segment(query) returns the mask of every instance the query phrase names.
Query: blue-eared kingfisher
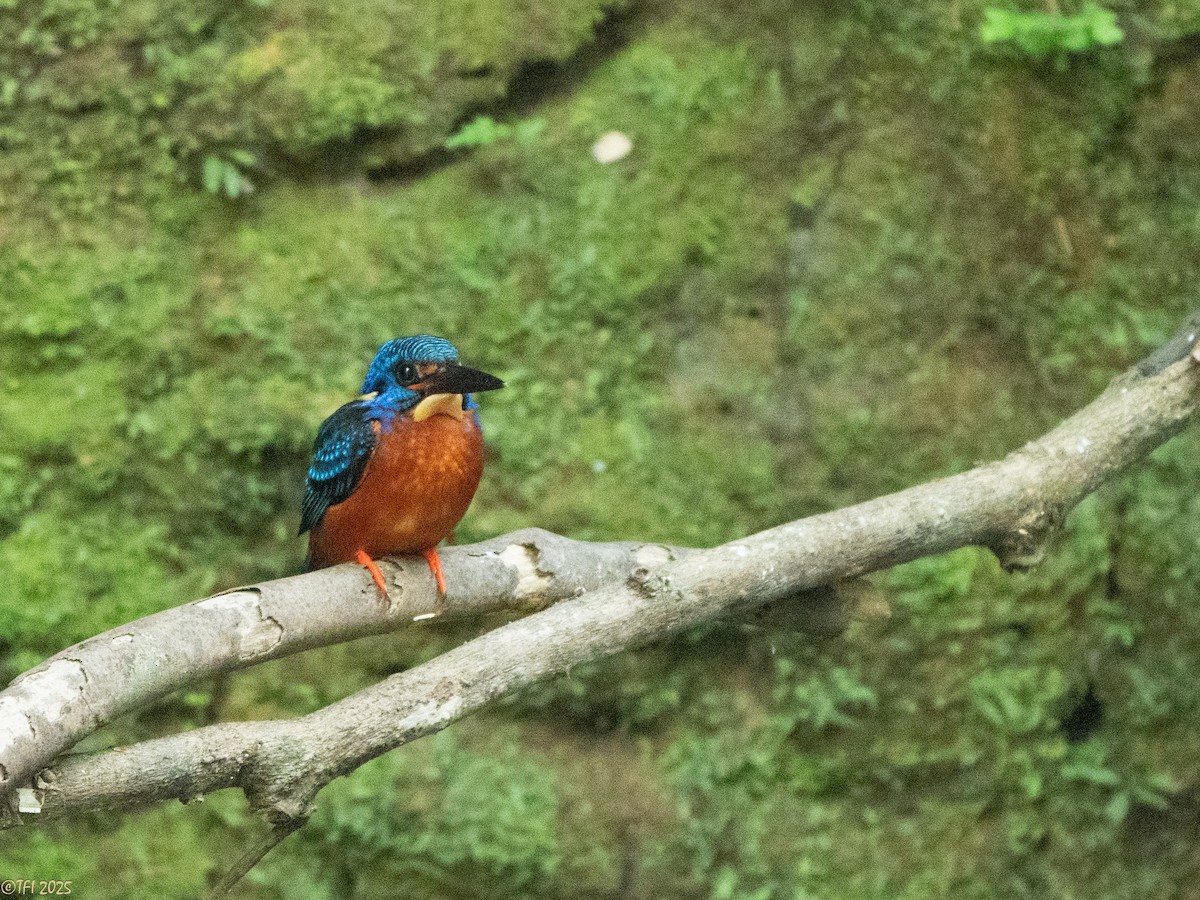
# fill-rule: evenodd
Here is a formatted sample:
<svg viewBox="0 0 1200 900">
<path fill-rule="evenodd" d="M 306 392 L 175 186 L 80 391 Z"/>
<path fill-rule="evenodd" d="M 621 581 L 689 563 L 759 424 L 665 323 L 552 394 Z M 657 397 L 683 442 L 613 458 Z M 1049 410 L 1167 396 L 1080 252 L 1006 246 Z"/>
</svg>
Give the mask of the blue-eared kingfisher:
<svg viewBox="0 0 1200 900">
<path fill-rule="evenodd" d="M 479 484 L 483 466 L 483 441 L 474 394 L 501 388 L 504 382 L 490 374 L 460 365 L 455 347 L 443 338 L 420 335 L 390 340 L 377 351 L 361 387 L 362 398 L 343 405 L 323 422 L 316 437 L 301 515 L 300 534 L 311 530 L 306 566 L 309 570 L 355 560 L 366 567 L 385 598 L 388 591 L 375 559 L 384 555 L 424 554 L 442 595 L 447 588 L 436 546 L 449 535 L 465 513 Z"/>
</svg>

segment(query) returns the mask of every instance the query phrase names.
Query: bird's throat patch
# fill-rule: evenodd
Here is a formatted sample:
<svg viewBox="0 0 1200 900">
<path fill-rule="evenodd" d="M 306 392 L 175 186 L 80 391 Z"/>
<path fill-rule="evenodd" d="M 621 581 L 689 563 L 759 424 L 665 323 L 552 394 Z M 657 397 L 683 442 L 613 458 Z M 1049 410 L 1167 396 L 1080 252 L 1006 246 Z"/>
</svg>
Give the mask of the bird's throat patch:
<svg viewBox="0 0 1200 900">
<path fill-rule="evenodd" d="M 413 410 L 412 419 L 418 422 L 438 414 L 451 416 L 459 420 L 463 420 L 463 394 L 433 394 L 421 400 Z"/>
</svg>

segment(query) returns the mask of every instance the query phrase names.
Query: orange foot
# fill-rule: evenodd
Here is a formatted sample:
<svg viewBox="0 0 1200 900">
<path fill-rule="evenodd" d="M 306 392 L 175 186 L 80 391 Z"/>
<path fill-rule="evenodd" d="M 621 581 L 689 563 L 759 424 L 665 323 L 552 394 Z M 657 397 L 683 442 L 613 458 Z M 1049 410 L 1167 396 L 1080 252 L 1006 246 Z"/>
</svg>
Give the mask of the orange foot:
<svg viewBox="0 0 1200 900">
<path fill-rule="evenodd" d="M 366 567 L 376 585 L 379 589 L 384 599 L 390 599 L 382 573 L 373 559 L 364 550 L 357 550 L 356 557 L 358 563 Z"/>
<path fill-rule="evenodd" d="M 436 581 L 438 589 L 440 595 L 445 595 L 447 590 L 446 585 L 443 568 L 438 554 L 436 548 L 431 548 L 423 551 L 423 554 Z"/>
</svg>

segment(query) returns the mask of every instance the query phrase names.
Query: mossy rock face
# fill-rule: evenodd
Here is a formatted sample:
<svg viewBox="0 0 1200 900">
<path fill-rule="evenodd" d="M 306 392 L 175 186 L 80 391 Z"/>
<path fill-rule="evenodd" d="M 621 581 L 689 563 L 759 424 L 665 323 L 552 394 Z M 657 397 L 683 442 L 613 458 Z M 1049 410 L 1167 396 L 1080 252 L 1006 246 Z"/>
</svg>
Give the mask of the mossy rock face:
<svg viewBox="0 0 1200 900">
<path fill-rule="evenodd" d="M 1162 338 L 1195 302 L 1200 171 L 1192 139 L 1199 71 L 1185 53 L 1200 3 L 1120 3 L 1125 44 L 1067 58 L 1067 71 L 981 45 L 976 32 L 988 3 L 488 3 L 20 2 L 0 22 L 0 585 L 0 661 L 8 675 L 89 634 L 222 587 L 295 572 L 303 551 L 294 534 L 308 451 L 320 420 L 355 392 L 374 348 L 399 333 L 438 332 L 509 386 L 482 399 L 489 470 L 457 537 L 463 543 L 533 524 L 593 539 L 643 538 L 704 546 L 991 460 L 1045 430 Z M 275 851 L 245 890 L 279 898 L 411 897 L 702 896 L 718 898 L 1159 897 L 1194 877 L 1197 704 L 1197 441 L 1186 434 L 1078 509 L 1039 570 L 1016 577 L 969 549 L 836 589 L 837 608 L 854 613 L 844 633 L 819 638 L 781 622 L 721 624 L 577 671 L 336 784 L 308 829 Z M 237 856 L 258 828 L 232 796 L 207 803 L 63 826 L 51 842 L 21 834 L 0 852 L 0 872 L 78 872 L 87 896 L 196 896 L 209 868 Z M 472 637 L 476 629 L 419 632 L 315 652 L 185 692 L 93 739 L 101 747 L 223 718 L 296 716 Z M 628 158 L 601 166 L 589 148 L 610 129 L 632 139 Z M 474 146 L 442 153 L 447 136 L 474 118 Z"/>
<path fill-rule="evenodd" d="M 353 173 L 367 167 L 402 166 L 438 147 L 470 111 L 499 100 L 523 66 L 560 63 L 592 39 L 596 25 L 625 6 L 622 0 L 513 5 L 466 0 L 429 4 L 367 0 L 335 5 L 304 1 L 184 4 L 87 0 L 65 3 L 17 2 L 1 29 L 0 71 L 6 72 L 0 96 L 12 117 L 4 141 L 15 154 L 0 175 L 25 194 L 49 194 L 60 208 L 72 199 L 75 212 L 87 212 L 127 196 L 154 197 L 173 180 L 200 184 L 202 164 L 209 157 L 242 163 L 252 181 L 297 168 L 309 174 Z"/>
<path fill-rule="evenodd" d="M 541 7 L 484 3 L 472 0 L 433 5 L 369 2 L 331 8 L 328 4 L 301 2 L 276 3 L 258 31 L 264 38 L 230 56 L 211 95 L 198 101 L 219 108 L 233 106 L 250 115 L 248 141 L 262 142 L 287 156 L 327 164 L 331 155 L 358 155 L 370 165 L 403 165 L 415 156 L 438 147 L 468 110 L 496 101 L 523 64 L 561 61 L 591 39 L 594 26 L 620 3 L 572 2 Z"/>
</svg>

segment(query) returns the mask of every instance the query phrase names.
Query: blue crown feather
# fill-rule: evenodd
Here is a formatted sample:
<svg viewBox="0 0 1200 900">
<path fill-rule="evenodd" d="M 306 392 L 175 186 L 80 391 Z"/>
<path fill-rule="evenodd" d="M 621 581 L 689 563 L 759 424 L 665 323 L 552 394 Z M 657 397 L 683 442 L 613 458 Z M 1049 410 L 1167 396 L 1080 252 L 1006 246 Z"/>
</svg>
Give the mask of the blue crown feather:
<svg viewBox="0 0 1200 900">
<path fill-rule="evenodd" d="M 377 352 L 368 370 L 360 392 L 364 394 L 375 392 L 382 394 L 393 388 L 400 387 L 395 377 L 396 365 L 403 362 L 416 363 L 441 363 L 458 361 L 458 353 L 450 341 L 427 334 L 389 340 Z"/>
</svg>

